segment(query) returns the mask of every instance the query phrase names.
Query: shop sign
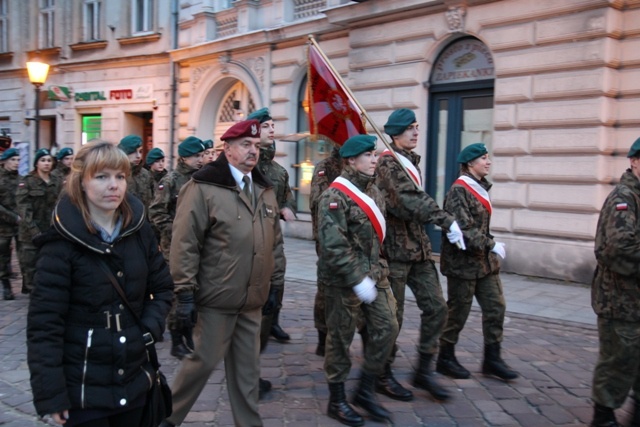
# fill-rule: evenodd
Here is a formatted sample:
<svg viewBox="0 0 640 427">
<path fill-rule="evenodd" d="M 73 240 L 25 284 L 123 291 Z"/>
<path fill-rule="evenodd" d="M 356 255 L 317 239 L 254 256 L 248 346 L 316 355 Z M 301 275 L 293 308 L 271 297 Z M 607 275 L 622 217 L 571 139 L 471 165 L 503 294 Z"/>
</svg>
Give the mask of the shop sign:
<svg viewBox="0 0 640 427">
<path fill-rule="evenodd" d="M 61 101 L 66 102 L 70 100 L 71 94 L 70 96 L 71 91 L 70 88 L 65 86 L 51 85 L 48 89 L 48 100 Z"/>
<path fill-rule="evenodd" d="M 439 57 L 435 64 L 431 79 L 432 84 L 454 83 L 480 80 L 495 79 L 495 69 L 493 59 L 491 53 L 485 44 L 476 39 L 465 39 L 456 42 L 447 48 Z"/>
<path fill-rule="evenodd" d="M 120 102 L 141 101 L 149 101 L 152 99 L 153 91 L 153 85 L 148 84 L 144 85 L 136 85 L 128 87 L 99 88 L 95 89 L 82 89 L 75 92 L 74 99 L 77 102 L 83 102 L 104 101 L 120 103 Z"/>
</svg>

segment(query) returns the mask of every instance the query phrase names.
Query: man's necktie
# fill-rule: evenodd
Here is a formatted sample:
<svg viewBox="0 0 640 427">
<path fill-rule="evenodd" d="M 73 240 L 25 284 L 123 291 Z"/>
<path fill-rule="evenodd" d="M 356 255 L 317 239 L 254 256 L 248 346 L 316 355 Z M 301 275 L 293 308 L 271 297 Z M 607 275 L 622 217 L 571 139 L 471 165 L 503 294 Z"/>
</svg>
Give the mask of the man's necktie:
<svg viewBox="0 0 640 427">
<path fill-rule="evenodd" d="M 245 175 L 246 176 L 243 176 L 242 180 L 244 184 L 243 191 L 246 196 L 250 202 L 253 207 L 253 202 L 250 185 L 251 185 L 251 181 L 249 177 Z"/>
</svg>

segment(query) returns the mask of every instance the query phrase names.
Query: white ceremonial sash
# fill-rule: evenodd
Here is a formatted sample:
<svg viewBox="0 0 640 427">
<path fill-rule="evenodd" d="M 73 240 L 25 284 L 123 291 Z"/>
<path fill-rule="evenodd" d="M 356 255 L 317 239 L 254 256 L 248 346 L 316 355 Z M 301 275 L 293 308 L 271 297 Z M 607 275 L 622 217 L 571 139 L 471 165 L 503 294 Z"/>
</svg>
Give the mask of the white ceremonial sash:
<svg viewBox="0 0 640 427">
<path fill-rule="evenodd" d="M 421 175 L 417 169 L 410 160 L 405 157 L 401 153 L 395 152 L 396 156 L 405 167 L 409 173 L 410 178 L 415 182 L 418 187 L 422 188 L 422 184 Z M 391 156 L 394 154 L 387 148 L 381 153 L 381 157 L 387 155 Z"/>
<path fill-rule="evenodd" d="M 371 222 L 381 244 L 382 244 L 386 234 L 386 222 L 384 216 L 373 199 L 360 190 L 348 180 L 342 177 L 337 177 L 330 186 L 339 190 L 351 198 L 365 213 Z"/>
<path fill-rule="evenodd" d="M 453 184 L 459 184 L 466 188 L 471 194 L 475 196 L 482 205 L 486 208 L 490 215 L 492 214 L 492 207 L 489 195 L 487 191 L 475 180 L 468 176 L 462 175 Z"/>
</svg>

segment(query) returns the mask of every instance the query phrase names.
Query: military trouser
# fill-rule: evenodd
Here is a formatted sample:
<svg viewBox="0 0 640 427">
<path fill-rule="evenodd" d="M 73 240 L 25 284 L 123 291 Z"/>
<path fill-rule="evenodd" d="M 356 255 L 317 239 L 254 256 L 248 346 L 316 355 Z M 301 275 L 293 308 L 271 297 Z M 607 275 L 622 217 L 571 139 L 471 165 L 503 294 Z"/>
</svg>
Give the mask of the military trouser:
<svg viewBox="0 0 640 427">
<path fill-rule="evenodd" d="M 448 289 L 448 316 L 447 323 L 441 337 L 441 342 L 455 345 L 458 341 L 459 335 L 465 324 L 471 309 L 473 298 L 475 296 L 481 308 L 484 343 L 486 345 L 502 342 L 503 338 L 503 329 L 506 306 L 499 274 L 491 274 L 479 279 L 470 280 L 453 277 L 447 277 Z"/>
<path fill-rule="evenodd" d="M 28 293 L 33 289 L 33 281 L 35 273 L 38 249 L 32 242 L 24 242 L 20 242 L 20 250 L 18 253 L 19 262 L 22 276 L 22 291 Z"/>
<path fill-rule="evenodd" d="M 635 392 L 636 399 L 640 399 L 640 322 L 632 322 L 598 317 L 599 349 L 599 357 L 593 374 L 592 400 L 596 403 L 606 407 L 615 409 L 621 407 L 631 388 Z"/>
<path fill-rule="evenodd" d="M 443 296 L 442 290 L 435 264 L 431 259 L 423 262 L 409 263 L 389 261 L 389 279 L 394 296 L 397 302 L 397 319 L 400 331 L 402 327 L 404 310 L 406 285 L 412 290 L 421 313 L 420 336 L 418 350 L 420 354 L 435 354 L 438 350 L 438 342 L 447 318 L 446 302 Z M 393 363 L 395 356 L 394 350 L 389 359 L 389 363 Z"/>
<path fill-rule="evenodd" d="M 12 251 L 11 244 L 15 236 L 8 237 L 0 236 L 0 279 L 9 279 L 11 270 L 10 267 Z M 16 250 L 19 254 L 21 247 L 20 242 L 16 240 Z"/>
<path fill-rule="evenodd" d="M 349 350 L 358 324 L 358 320 L 362 312 L 369 337 L 364 353 L 363 371 L 376 375 L 381 374 L 392 349 L 394 340 L 398 332 L 398 327 L 395 310 L 396 303 L 392 293 L 386 282 L 384 286 L 377 286 L 378 295 L 371 304 L 363 304 L 357 297 L 351 288 L 335 287 L 329 286 L 325 287 L 327 334 L 324 369 L 328 383 L 344 383 L 349 375 L 351 365 Z"/>
<path fill-rule="evenodd" d="M 313 311 L 314 315 L 314 325 L 317 330 L 326 334 L 327 328 L 325 316 L 325 292 L 324 290 L 325 286 L 319 278 L 317 281 L 317 290 L 314 301 L 314 307 Z"/>
</svg>

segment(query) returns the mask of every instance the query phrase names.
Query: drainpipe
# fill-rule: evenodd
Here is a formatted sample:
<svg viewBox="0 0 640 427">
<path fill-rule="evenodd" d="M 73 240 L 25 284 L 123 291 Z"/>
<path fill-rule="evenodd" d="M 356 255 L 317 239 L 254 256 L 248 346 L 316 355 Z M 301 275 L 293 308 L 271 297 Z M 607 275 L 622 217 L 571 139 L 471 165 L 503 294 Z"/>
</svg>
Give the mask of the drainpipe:
<svg viewBox="0 0 640 427">
<path fill-rule="evenodd" d="M 176 127 L 177 94 L 177 73 L 176 71 L 177 65 L 170 56 L 170 88 L 171 92 L 170 101 L 170 112 L 169 135 L 169 151 L 168 155 L 169 161 L 169 170 L 173 169 L 173 163 Z M 171 48 L 174 50 L 178 48 L 178 0 L 172 0 L 171 5 L 171 38 L 172 44 Z"/>
</svg>

